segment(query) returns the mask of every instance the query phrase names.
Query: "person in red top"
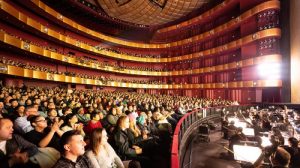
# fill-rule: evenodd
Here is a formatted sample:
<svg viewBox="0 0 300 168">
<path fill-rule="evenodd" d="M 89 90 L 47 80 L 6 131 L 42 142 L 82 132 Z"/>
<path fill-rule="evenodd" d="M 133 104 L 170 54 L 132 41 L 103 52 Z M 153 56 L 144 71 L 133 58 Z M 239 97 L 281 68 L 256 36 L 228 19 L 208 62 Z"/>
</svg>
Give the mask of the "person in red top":
<svg viewBox="0 0 300 168">
<path fill-rule="evenodd" d="M 98 120 L 100 120 L 100 116 L 99 113 L 93 112 L 90 117 L 91 119 L 88 123 L 84 128 L 85 133 L 89 135 L 94 129 L 99 128 L 103 128 L 101 122 Z"/>
</svg>

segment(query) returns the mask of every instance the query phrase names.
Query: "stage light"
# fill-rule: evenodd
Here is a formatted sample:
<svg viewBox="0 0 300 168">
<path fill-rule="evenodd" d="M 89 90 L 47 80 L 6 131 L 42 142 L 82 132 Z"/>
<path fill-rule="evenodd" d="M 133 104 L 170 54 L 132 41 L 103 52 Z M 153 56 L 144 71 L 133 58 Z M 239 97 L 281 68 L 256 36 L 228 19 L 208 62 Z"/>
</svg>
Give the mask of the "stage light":
<svg viewBox="0 0 300 168">
<path fill-rule="evenodd" d="M 274 62 L 272 63 L 266 63 L 260 64 L 257 66 L 257 70 L 260 77 L 262 77 L 264 79 L 280 79 L 281 67 L 280 63 Z"/>
<path fill-rule="evenodd" d="M 248 146 L 237 145 L 233 145 L 234 158 L 235 160 L 249 162 L 253 164 L 256 162 L 261 155 L 262 154 L 262 150 L 258 147 Z"/>
</svg>

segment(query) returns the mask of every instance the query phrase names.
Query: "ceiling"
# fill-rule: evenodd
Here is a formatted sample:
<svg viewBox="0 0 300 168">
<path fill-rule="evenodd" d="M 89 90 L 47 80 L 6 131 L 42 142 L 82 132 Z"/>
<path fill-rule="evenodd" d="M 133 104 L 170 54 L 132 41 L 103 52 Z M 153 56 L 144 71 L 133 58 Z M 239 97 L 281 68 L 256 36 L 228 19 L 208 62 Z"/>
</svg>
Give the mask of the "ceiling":
<svg viewBox="0 0 300 168">
<path fill-rule="evenodd" d="M 94 4 L 100 5 L 103 10 L 110 16 L 125 21 L 137 24 L 148 25 L 152 26 L 159 25 L 174 21 L 180 18 L 201 7 L 205 4 L 211 0 L 94 0 Z M 93 0 L 88 1 L 92 3 Z"/>
</svg>

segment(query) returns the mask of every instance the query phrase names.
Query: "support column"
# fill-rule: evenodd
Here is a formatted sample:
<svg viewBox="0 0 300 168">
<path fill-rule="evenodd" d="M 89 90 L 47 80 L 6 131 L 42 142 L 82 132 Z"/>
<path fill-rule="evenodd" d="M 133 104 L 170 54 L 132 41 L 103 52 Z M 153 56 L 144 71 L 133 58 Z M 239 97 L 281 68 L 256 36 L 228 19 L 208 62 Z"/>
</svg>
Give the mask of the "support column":
<svg viewBox="0 0 300 168">
<path fill-rule="evenodd" d="M 291 0 L 290 3 L 290 42 L 291 48 L 290 46 L 291 58 L 291 103 L 300 103 L 300 86 L 299 88 L 300 82 L 300 74 L 299 76 L 300 70 L 300 15 L 299 11 L 300 7 L 300 1 L 298 0 Z"/>
</svg>

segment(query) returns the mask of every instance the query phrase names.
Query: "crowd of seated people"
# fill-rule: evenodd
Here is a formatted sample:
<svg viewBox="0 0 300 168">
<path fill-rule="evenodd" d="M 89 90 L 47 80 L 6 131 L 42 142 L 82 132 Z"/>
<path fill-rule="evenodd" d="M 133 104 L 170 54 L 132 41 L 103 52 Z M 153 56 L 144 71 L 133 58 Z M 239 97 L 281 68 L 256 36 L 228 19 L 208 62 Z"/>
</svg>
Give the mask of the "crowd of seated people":
<svg viewBox="0 0 300 168">
<path fill-rule="evenodd" d="M 72 58 L 75 58 L 78 63 L 90 65 L 92 63 L 96 64 L 99 67 L 103 68 L 108 67 L 112 67 L 117 70 L 122 70 L 127 69 L 131 70 L 148 71 L 156 72 L 163 71 L 167 71 L 166 69 L 162 68 L 144 67 L 137 67 L 133 66 L 119 65 L 115 63 L 105 62 L 100 61 L 97 59 L 85 56 L 80 57 L 75 55 L 73 52 L 63 52 L 61 48 L 55 47 L 48 45 L 44 45 L 41 43 L 36 42 L 27 40 L 14 34 L 10 33 L 7 32 L 2 29 L 0 29 L 0 31 L 4 32 L 10 35 L 15 37 L 20 40 L 24 41 L 29 44 L 32 44 L 36 46 L 41 47 L 46 50 L 60 54 L 65 55 Z M 121 53 L 119 52 L 118 52 L 116 49 L 116 53 Z M 107 50 L 108 50 L 108 48 L 104 49 Z"/>
<path fill-rule="evenodd" d="M 96 75 L 86 74 L 75 72 L 69 71 L 61 72 L 57 70 L 44 66 L 39 65 L 35 65 L 29 64 L 27 61 L 26 63 L 19 60 L 12 60 L 4 57 L 0 57 L 0 63 L 7 64 L 5 65 L 10 65 L 20 67 L 26 69 L 34 70 L 53 74 L 65 75 L 67 76 L 78 77 L 88 79 L 100 80 L 103 84 L 107 84 L 107 82 L 114 82 L 127 83 L 146 84 L 153 84 L 157 85 L 164 84 L 187 84 L 187 82 L 178 81 L 174 82 L 169 82 L 158 79 L 145 80 L 143 79 L 134 79 L 116 78 L 110 77 L 103 75 Z"/>
<path fill-rule="evenodd" d="M 35 65 L 29 64 L 27 61 L 26 63 L 22 62 L 19 59 L 18 61 L 5 58 L 6 57 L 0 57 L 0 63 L 7 64 L 5 65 L 10 65 L 20 67 L 26 69 L 34 70 L 44 72 L 55 74 L 64 75 L 68 76 L 84 78 L 89 79 L 99 80 L 104 84 L 106 84 L 108 82 L 119 82 L 128 83 L 147 84 L 161 84 L 163 83 L 159 80 L 148 80 L 128 79 L 124 79 L 108 77 L 103 75 L 95 76 L 97 75 L 91 75 L 75 72 L 68 71 L 62 72 L 52 69 L 51 68 L 39 65 Z"/>
<path fill-rule="evenodd" d="M 152 58 L 158 58 L 165 57 L 168 55 L 164 54 L 157 54 L 159 55 L 153 54 L 149 54 L 133 53 L 125 52 L 121 50 L 118 48 L 109 48 L 102 46 L 103 47 L 99 46 L 94 47 L 98 50 L 102 51 L 106 51 L 113 52 L 119 54 L 123 54 L 137 57 Z"/>
<path fill-rule="evenodd" d="M 157 54 L 159 55 L 151 54 L 132 53 L 131 53 L 123 51 L 119 50 L 121 49 L 102 47 L 104 46 L 94 45 L 89 43 L 85 41 L 79 40 L 75 38 L 70 36 L 71 35 L 64 35 L 76 41 L 76 45 L 81 43 L 84 44 L 91 46 L 93 46 L 94 49 L 100 51 L 107 51 L 112 52 L 118 54 L 124 54 L 130 56 L 145 58 L 160 58 L 164 56 L 165 57 L 168 55 L 166 54 Z M 64 54 L 63 50 L 62 52 L 58 47 L 53 47 L 48 45 L 44 45 L 38 42 L 30 41 L 12 33 L 6 31 L 2 29 L 0 29 L 1 32 L 4 32 L 20 40 L 27 42 L 28 44 L 32 44 L 43 48 L 44 49 L 54 52 L 56 52 L 60 54 Z M 62 34 L 61 32 L 58 33 Z"/>
<path fill-rule="evenodd" d="M 24 86 L 20 88 L 14 87 L 2 87 L 0 93 L 0 168 L 15 167 L 51 167 L 55 164 L 54 168 L 75 167 L 116 167 L 120 168 L 125 167 L 154 167 L 157 163 L 162 164 L 162 167 L 168 167 L 168 163 L 173 130 L 181 117 L 190 110 L 197 108 L 224 105 L 230 105 L 234 102 L 220 99 L 205 99 L 186 97 L 162 95 L 154 95 L 123 92 L 115 92 L 88 90 L 71 90 L 60 88 L 40 88 Z"/>
<path fill-rule="evenodd" d="M 234 145 L 248 145 L 257 147 L 261 149 L 262 153 L 261 157 L 258 157 L 257 161 L 251 164 L 251 167 L 263 167 L 270 168 L 268 167 L 292 168 L 296 168 L 300 167 L 300 148 L 299 144 L 300 132 L 300 114 L 294 110 L 286 108 L 286 106 L 283 108 L 271 106 L 265 109 L 259 109 L 257 105 L 257 109 L 253 107 L 245 111 L 239 111 L 232 113 L 223 111 L 223 128 L 224 138 L 229 140 L 229 146 L 227 159 L 233 159 L 234 155 Z"/>
</svg>

